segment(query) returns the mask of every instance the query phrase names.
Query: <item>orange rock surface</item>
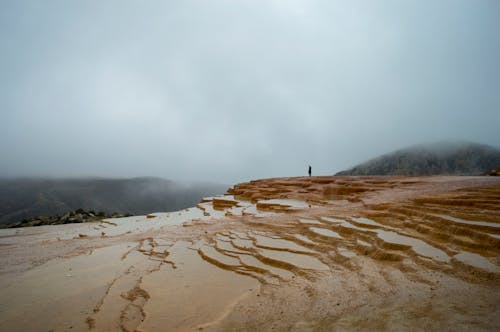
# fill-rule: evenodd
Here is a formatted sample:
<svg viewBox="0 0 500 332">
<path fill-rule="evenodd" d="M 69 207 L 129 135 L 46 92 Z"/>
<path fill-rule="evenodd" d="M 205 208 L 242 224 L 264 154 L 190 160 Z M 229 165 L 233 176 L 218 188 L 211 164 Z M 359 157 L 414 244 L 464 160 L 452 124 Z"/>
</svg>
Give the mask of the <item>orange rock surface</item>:
<svg viewBox="0 0 500 332">
<path fill-rule="evenodd" d="M 204 198 L 197 207 L 170 213 L 157 213 L 94 223 L 0 230 L 0 331 L 192 331 L 196 330 L 225 331 L 285 330 L 290 331 L 373 330 L 491 330 L 500 331 L 500 178 L 496 177 L 312 177 L 265 179 L 235 185 L 225 196 Z"/>
</svg>

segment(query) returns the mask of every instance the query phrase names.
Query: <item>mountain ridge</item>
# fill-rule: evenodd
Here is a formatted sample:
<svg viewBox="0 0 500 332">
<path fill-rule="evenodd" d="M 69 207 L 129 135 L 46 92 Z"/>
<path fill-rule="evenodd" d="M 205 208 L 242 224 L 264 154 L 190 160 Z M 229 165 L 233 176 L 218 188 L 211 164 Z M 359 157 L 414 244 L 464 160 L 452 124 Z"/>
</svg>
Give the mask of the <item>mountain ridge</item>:
<svg viewBox="0 0 500 332">
<path fill-rule="evenodd" d="M 469 142 L 459 142 L 442 141 L 430 143 L 420 144 L 396 150 L 372 159 L 357 165 L 349 169 L 337 173 L 334 175 L 479 175 L 484 174 L 497 167 L 500 166 L 500 149 L 484 144 Z"/>
<path fill-rule="evenodd" d="M 0 224 L 10 224 L 29 218 L 41 216 L 61 215 L 79 209 L 101 211 L 108 213 L 133 214 L 135 215 L 161 211 L 165 212 L 178 210 L 196 205 L 202 197 L 225 193 L 227 185 L 207 183 L 182 184 L 169 180 L 153 177 L 137 177 L 133 178 L 65 178 L 61 179 L 47 178 L 32 178 L 0 179 Z"/>
</svg>

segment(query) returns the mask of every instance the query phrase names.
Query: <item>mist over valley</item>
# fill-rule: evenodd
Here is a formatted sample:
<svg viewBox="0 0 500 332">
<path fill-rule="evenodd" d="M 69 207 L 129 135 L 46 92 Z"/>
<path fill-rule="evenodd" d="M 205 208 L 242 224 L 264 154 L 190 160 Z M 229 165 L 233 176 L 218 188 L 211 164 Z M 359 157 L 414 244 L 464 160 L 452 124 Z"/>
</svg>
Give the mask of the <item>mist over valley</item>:
<svg viewBox="0 0 500 332">
<path fill-rule="evenodd" d="M 21 179 L 0 179 L 0 224 L 6 224 L 18 222 L 24 219 L 41 216 L 61 215 L 78 209 L 91 210 L 98 212 L 142 215 L 154 212 L 164 212 L 180 210 L 197 205 L 202 197 L 224 194 L 228 185 L 205 183 L 184 184 L 160 178 L 150 177 L 122 179 L 88 178 L 62 179 L 27 178 Z"/>
</svg>

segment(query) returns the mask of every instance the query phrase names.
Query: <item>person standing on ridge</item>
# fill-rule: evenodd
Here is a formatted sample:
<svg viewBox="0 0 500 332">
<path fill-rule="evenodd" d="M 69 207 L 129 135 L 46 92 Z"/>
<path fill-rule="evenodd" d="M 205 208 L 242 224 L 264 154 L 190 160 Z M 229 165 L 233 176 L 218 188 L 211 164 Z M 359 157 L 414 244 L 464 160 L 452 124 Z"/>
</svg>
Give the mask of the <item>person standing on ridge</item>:
<svg viewBox="0 0 500 332">
<path fill-rule="evenodd" d="M 311 166 L 309 164 L 308 170 L 309 178 L 311 176 L 312 170 Z"/>
</svg>

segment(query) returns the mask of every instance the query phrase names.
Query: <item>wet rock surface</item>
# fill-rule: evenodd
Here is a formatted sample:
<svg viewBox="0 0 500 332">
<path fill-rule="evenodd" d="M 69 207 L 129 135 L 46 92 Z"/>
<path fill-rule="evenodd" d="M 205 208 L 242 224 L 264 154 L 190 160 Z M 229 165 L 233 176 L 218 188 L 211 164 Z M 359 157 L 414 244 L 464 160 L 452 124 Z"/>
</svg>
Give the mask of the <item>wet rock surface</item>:
<svg viewBox="0 0 500 332">
<path fill-rule="evenodd" d="M 4 300 L 0 305 L 0 330 L 18 331 L 60 330 L 96 331 L 289 330 L 293 331 L 356 330 L 500 330 L 500 204 L 500 179 L 496 177 L 441 177 L 324 177 L 268 179 L 239 184 L 228 190 L 228 195 L 204 198 L 197 207 L 176 212 L 160 213 L 79 224 L 33 227 L 0 230 L 0 295 Z M 24 312 L 30 314 L 30 321 L 22 319 Z"/>
</svg>

